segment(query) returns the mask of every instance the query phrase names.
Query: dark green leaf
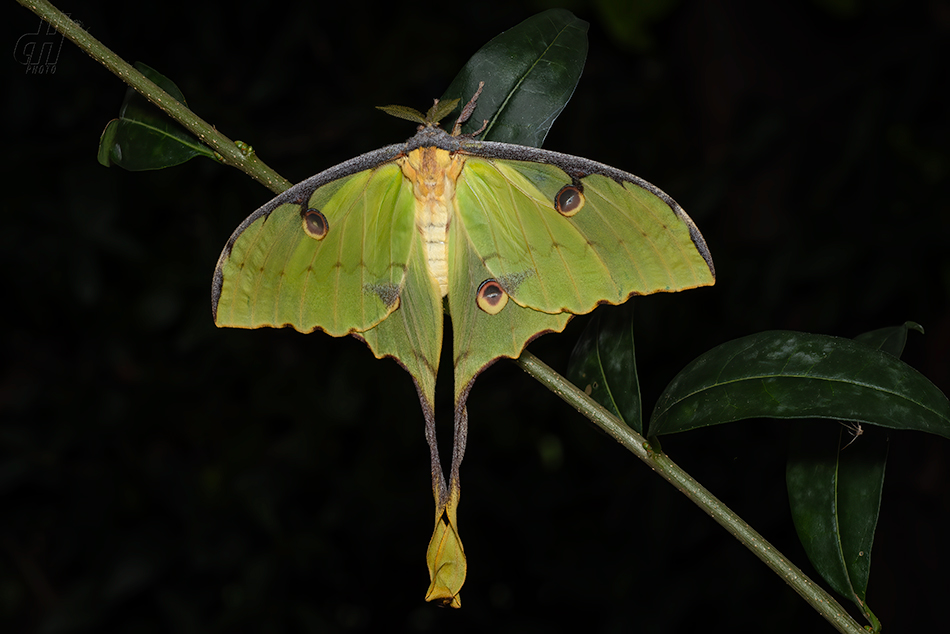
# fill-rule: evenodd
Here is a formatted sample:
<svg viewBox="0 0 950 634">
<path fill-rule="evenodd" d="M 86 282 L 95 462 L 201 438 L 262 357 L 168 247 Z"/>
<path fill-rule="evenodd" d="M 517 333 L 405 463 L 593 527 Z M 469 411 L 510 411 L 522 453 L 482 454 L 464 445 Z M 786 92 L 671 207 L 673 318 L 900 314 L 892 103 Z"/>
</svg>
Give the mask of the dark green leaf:
<svg viewBox="0 0 950 634">
<path fill-rule="evenodd" d="M 158 169 L 174 166 L 200 155 L 214 158 L 214 153 L 172 119 L 131 88 L 127 92 L 121 108 L 119 117 L 109 122 L 101 136 L 98 153 L 98 161 L 105 166 L 115 164 L 131 171 Z M 183 104 L 186 103 L 183 95 L 175 84 L 147 65 L 137 62 L 134 66 L 148 78 Z"/>
<path fill-rule="evenodd" d="M 921 334 L 925 333 L 923 327 L 917 323 L 909 321 L 900 326 L 883 328 L 861 334 L 855 338 L 855 340 L 888 353 L 898 358 L 902 355 L 903 350 L 909 330 L 915 330 Z"/>
<path fill-rule="evenodd" d="M 588 324 L 573 350 L 567 373 L 568 379 L 636 431 L 642 434 L 641 400 L 636 366 L 631 314 L 633 302 L 629 302 L 622 307 L 597 311 Z"/>
<path fill-rule="evenodd" d="M 769 331 L 727 342 L 700 356 L 680 372 L 661 395 L 651 419 L 650 434 L 660 435 L 750 418 L 827 418 L 873 424 L 891 428 L 926 431 L 950 438 L 950 403 L 940 390 L 915 370 L 891 355 L 861 343 L 835 337 L 785 331 Z"/>
<path fill-rule="evenodd" d="M 874 534 L 879 516 L 887 453 L 887 439 L 883 432 L 870 426 L 866 429 L 854 423 L 836 428 L 823 421 L 806 421 L 791 430 L 789 456 L 786 473 L 790 507 L 798 536 L 812 565 L 835 591 L 853 601 L 873 624 L 876 620 L 865 602 Z M 901 326 L 880 329 L 859 335 L 856 340 L 897 357 L 902 353 L 909 329 L 924 331 L 918 324 L 907 322 Z"/>
<path fill-rule="evenodd" d="M 864 429 L 830 425 L 825 421 L 805 421 L 794 429 L 786 475 L 791 511 L 799 538 L 813 566 L 835 591 L 853 601 L 863 611 L 870 569 L 871 550 L 880 508 L 888 444 L 883 430 L 872 428 Z"/>
<path fill-rule="evenodd" d="M 462 128 L 463 133 L 472 134 L 488 120 L 487 128 L 477 137 L 481 139 L 540 147 L 551 126 L 571 97 L 583 70 L 587 52 L 587 23 L 563 9 L 552 9 L 536 15 L 495 37 L 475 53 L 455 78 L 443 95 L 442 100 L 460 99 L 462 104 L 467 103 L 478 88 L 479 82 L 484 81 L 485 85 L 473 115 Z"/>
</svg>

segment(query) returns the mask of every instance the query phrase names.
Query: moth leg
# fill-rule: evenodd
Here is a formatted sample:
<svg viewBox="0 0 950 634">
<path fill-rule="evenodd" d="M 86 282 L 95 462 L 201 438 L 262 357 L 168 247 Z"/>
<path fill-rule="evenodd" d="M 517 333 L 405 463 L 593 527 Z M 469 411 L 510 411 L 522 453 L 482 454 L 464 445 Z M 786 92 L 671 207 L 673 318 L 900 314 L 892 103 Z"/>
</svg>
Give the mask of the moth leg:
<svg viewBox="0 0 950 634">
<path fill-rule="evenodd" d="M 860 436 L 864 433 L 863 429 L 860 423 L 854 422 L 848 423 L 842 423 L 845 429 L 847 429 L 852 437 L 842 448 L 842 450 L 846 448 L 856 440 Z"/>
<path fill-rule="evenodd" d="M 471 116 L 475 109 L 477 100 L 482 91 L 485 82 L 480 80 L 478 88 L 472 97 L 461 112 L 453 127 L 452 136 L 459 136 L 461 127 Z M 488 121 L 484 120 L 482 127 L 474 133 L 464 135 L 473 137 L 481 133 L 487 126 Z"/>
</svg>

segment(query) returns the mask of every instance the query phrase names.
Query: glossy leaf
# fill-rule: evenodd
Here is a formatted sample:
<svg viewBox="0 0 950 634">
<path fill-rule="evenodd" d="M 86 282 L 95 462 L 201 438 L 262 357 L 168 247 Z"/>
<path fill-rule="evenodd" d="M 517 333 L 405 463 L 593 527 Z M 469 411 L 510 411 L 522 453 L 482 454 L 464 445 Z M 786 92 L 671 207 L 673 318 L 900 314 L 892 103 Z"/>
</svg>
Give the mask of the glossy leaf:
<svg viewBox="0 0 950 634">
<path fill-rule="evenodd" d="M 587 53 L 587 32 L 589 24 L 563 9 L 552 9 L 536 15 L 495 37 L 472 56 L 444 93 L 442 100 L 460 99 L 463 106 L 476 91 L 480 82 L 486 82 L 473 116 L 461 127 L 464 134 L 474 133 L 488 120 L 487 128 L 476 138 L 535 147 L 541 146 L 551 126 L 571 97 L 582 73 Z"/>
<path fill-rule="evenodd" d="M 853 601 L 873 625 L 877 619 L 865 603 L 875 529 L 879 515 L 888 446 L 885 433 L 870 426 L 866 428 L 853 424 L 838 427 L 828 425 L 826 421 L 806 421 L 793 427 L 790 433 L 790 451 L 786 473 L 791 512 L 799 538 L 813 566 L 835 591 Z M 908 322 L 901 326 L 880 329 L 857 336 L 857 340 L 897 357 L 902 353 L 909 329 L 923 330 L 918 324 Z"/>
<path fill-rule="evenodd" d="M 568 379 L 638 433 L 642 433 L 641 398 L 637 373 L 632 318 L 632 303 L 626 303 L 622 309 L 608 310 L 601 309 L 592 317 L 573 350 L 567 372 Z"/>
<path fill-rule="evenodd" d="M 98 153 L 98 161 L 107 167 L 114 164 L 131 171 L 161 169 L 183 163 L 198 155 L 214 159 L 214 153 L 180 125 L 130 87 L 121 106 L 119 117 L 109 122 L 101 135 Z M 137 62 L 134 66 L 149 79 L 185 105 L 185 97 L 173 82 L 141 62 Z"/>
<path fill-rule="evenodd" d="M 879 514 L 888 445 L 884 431 L 869 426 L 855 439 L 851 434 L 856 432 L 843 425 L 829 425 L 827 421 L 804 421 L 795 427 L 786 474 L 787 485 L 792 516 L 801 542 L 814 567 L 835 591 L 853 601 L 864 611 L 874 534 Z"/>
<path fill-rule="evenodd" d="M 769 331 L 727 342 L 700 356 L 677 375 L 658 400 L 650 425 L 651 435 L 674 433 L 707 426 L 751 418 L 826 418 L 872 424 L 890 428 L 920 430 L 950 438 L 950 405 L 945 395 L 920 373 L 891 355 L 859 342 L 828 336 L 785 331 Z"/>
<path fill-rule="evenodd" d="M 909 331 L 914 330 L 924 335 L 924 330 L 922 326 L 914 322 L 909 321 L 900 326 L 883 328 L 861 334 L 854 339 L 869 346 L 870 346 L 881 350 L 895 357 L 899 358 L 903 351 Z"/>
</svg>

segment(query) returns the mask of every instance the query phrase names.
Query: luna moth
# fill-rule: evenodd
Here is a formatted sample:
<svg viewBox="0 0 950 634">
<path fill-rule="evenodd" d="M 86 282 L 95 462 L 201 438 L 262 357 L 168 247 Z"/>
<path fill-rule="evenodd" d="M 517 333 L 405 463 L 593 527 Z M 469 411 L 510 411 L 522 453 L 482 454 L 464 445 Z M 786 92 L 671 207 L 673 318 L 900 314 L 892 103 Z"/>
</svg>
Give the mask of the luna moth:
<svg viewBox="0 0 950 634">
<path fill-rule="evenodd" d="M 426 116 L 409 108 L 386 107 L 387 112 L 421 124 L 410 140 L 366 153 L 308 178 L 262 206 L 236 228 L 220 255 L 213 278 L 212 313 L 218 327 L 291 327 L 305 333 L 321 330 L 333 336 L 353 335 L 363 340 L 377 358 L 392 356 L 411 374 L 419 394 L 430 452 L 436 524 L 426 553 L 431 582 L 425 599 L 458 608 L 467 565 L 457 526 L 459 471 L 468 432 L 466 400 L 477 375 L 500 357 L 517 358 L 529 341 L 546 332 L 561 332 L 573 315 L 588 313 L 601 303 L 618 304 L 635 295 L 683 290 L 715 283 L 714 265 L 701 233 L 680 206 L 660 189 L 636 176 L 587 159 L 520 145 L 479 141 L 458 131 L 475 107 L 477 92 L 449 133 L 437 126 L 459 101 L 436 103 Z M 447 480 L 440 464 L 435 432 L 434 393 L 443 336 L 444 312 L 452 319 L 455 398 L 455 434 L 451 468 Z"/>
</svg>

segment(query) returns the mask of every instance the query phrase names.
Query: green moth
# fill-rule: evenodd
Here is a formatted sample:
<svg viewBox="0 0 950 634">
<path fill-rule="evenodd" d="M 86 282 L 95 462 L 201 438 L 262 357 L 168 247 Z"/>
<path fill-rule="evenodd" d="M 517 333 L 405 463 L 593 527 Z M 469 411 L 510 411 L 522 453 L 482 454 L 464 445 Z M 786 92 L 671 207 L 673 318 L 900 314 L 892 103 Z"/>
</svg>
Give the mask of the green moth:
<svg viewBox="0 0 950 634">
<path fill-rule="evenodd" d="M 477 92 L 449 134 L 437 126 L 458 101 L 436 103 L 426 116 L 408 108 L 386 107 L 387 112 L 422 124 L 413 138 L 357 157 L 310 177 L 265 204 L 236 228 L 220 255 L 213 278 L 212 311 L 218 327 L 292 327 L 306 334 L 319 329 L 333 336 L 353 335 L 363 340 L 377 357 L 393 356 L 412 376 L 420 396 L 431 460 L 436 523 L 427 554 L 431 585 L 425 599 L 458 608 L 467 565 L 457 528 L 459 472 L 467 435 L 467 397 L 477 375 L 498 358 L 517 358 L 529 341 L 544 333 L 561 331 L 573 315 L 587 313 L 601 303 L 620 304 L 632 296 L 714 284 L 714 265 L 702 235 L 681 207 L 661 190 L 636 176 L 587 159 L 519 145 L 479 141 L 458 131 L 474 109 Z M 451 470 L 446 481 L 438 456 L 433 406 L 445 311 L 452 319 L 455 396 L 455 435 Z"/>
</svg>

